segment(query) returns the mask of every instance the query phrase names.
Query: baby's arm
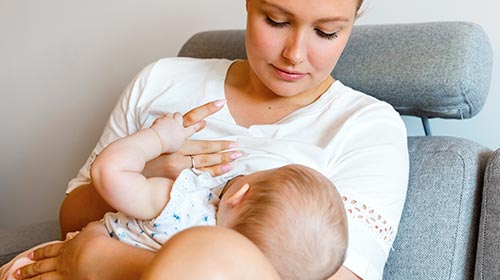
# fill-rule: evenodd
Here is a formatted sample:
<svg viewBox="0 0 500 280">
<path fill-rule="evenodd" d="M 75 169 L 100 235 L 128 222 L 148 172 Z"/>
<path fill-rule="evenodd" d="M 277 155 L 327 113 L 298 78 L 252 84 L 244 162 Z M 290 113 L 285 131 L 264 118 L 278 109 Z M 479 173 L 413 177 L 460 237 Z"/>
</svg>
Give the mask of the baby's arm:
<svg viewBox="0 0 500 280">
<path fill-rule="evenodd" d="M 146 220 L 156 217 L 161 211 L 169 200 L 169 196 L 173 181 L 169 179 L 160 177 L 146 178 L 142 173 L 146 163 L 164 153 L 172 153 L 177 151 L 186 139 L 202 127 L 203 122 L 184 128 L 182 114 L 176 113 L 174 115 L 168 114 L 157 119 L 150 128 L 141 130 L 129 136 L 117 140 L 106 147 L 96 159 L 91 168 L 91 175 L 95 188 L 106 201 L 117 210 L 132 217 Z"/>
</svg>

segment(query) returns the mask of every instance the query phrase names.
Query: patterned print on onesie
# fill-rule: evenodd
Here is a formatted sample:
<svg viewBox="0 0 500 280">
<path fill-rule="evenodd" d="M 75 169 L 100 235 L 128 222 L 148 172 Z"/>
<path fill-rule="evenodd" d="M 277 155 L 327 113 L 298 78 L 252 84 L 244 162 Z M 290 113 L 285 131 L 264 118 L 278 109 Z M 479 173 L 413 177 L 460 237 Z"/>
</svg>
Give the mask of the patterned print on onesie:
<svg viewBox="0 0 500 280">
<path fill-rule="evenodd" d="M 164 243 L 172 236 L 178 232 L 193 226 L 210 225 L 216 225 L 216 212 L 219 199 L 216 190 L 220 189 L 221 185 L 221 181 L 214 178 L 207 172 L 196 174 L 188 169 L 184 169 L 175 181 L 170 194 L 170 199 L 166 206 L 157 218 L 149 220 L 140 220 L 129 217 L 119 212 L 106 214 L 103 221 L 107 228 L 110 236 L 123 242 L 134 246 L 154 251 L 159 250 Z"/>
</svg>

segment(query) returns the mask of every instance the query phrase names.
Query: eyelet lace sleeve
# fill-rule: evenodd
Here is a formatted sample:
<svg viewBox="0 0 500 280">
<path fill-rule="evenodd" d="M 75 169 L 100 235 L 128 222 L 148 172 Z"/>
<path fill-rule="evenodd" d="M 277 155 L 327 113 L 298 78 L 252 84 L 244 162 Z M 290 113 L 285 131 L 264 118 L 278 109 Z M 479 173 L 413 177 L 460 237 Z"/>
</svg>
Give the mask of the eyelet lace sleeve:
<svg viewBox="0 0 500 280">
<path fill-rule="evenodd" d="M 357 200 L 346 196 L 342 196 L 346 212 L 348 219 L 356 220 L 359 222 L 364 223 L 367 227 L 375 233 L 375 237 L 380 241 L 390 246 L 392 246 L 395 236 L 394 226 L 385 218 L 374 209 L 368 205 Z"/>
</svg>

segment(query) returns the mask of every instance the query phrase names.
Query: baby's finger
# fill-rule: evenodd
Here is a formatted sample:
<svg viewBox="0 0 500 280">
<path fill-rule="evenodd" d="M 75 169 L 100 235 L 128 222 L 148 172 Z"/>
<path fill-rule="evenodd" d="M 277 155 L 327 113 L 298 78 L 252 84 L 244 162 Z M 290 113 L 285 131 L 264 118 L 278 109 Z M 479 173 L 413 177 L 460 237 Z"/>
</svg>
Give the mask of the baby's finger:
<svg viewBox="0 0 500 280">
<path fill-rule="evenodd" d="M 192 125 L 202 120 L 208 116 L 218 111 L 223 107 L 226 102 L 225 100 L 215 100 L 217 101 L 210 102 L 195 108 L 191 110 L 184 114 L 183 119 L 183 123 L 185 127 L 187 127 Z"/>
<path fill-rule="evenodd" d="M 183 115 L 181 113 L 177 112 L 175 112 L 172 117 L 174 120 L 182 124 L 183 122 Z"/>
</svg>

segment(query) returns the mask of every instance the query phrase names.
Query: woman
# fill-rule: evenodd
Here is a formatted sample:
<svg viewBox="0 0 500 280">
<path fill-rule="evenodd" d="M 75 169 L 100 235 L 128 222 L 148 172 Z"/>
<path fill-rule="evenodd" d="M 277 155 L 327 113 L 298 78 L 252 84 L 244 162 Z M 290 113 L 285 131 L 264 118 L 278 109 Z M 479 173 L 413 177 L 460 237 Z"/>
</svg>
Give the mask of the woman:
<svg viewBox="0 0 500 280">
<path fill-rule="evenodd" d="M 64 232 L 81 228 L 90 221 L 99 219 L 104 212 L 112 210 L 98 197 L 85 173 L 97 153 L 111 141 L 150 124 L 155 117 L 155 111 L 186 111 L 208 101 L 223 98 L 227 100 L 227 108 L 207 119 L 207 127 L 198 135 L 200 139 L 222 139 L 237 140 L 238 145 L 249 139 L 261 139 L 263 144 L 282 142 L 283 153 L 296 152 L 301 163 L 317 169 L 333 181 L 343 197 L 349 220 L 349 246 L 344 266 L 331 279 L 381 279 L 385 262 L 396 234 L 407 188 L 408 162 L 405 127 L 398 115 L 389 105 L 347 87 L 330 76 L 348 40 L 362 0 L 246 0 L 247 20 L 246 47 L 248 60 L 237 61 L 217 60 L 200 60 L 173 58 L 159 61 L 144 69 L 125 92 L 114 111 L 99 143 L 78 177 L 70 183 L 69 193 L 61 209 L 61 225 Z M 34 265 L 23 268 L 21 272 L 25 279 L 43 272 L 46 279 L 86 279 L 96 275 L 100 279 L 139 279 L 154 256 L 154 253 L 130 247 L 102 238 L 91 227 L 63 246 L 47 247 L 36 252 L 34 257 L 41 260 Z M 197 142 L 191 141 L 173 156 L 163 156 L 147 165 L 147 174 L 175 178 L 181 169 L 194 167 L 207 170 L 214 174 L 226 173 L 231 167 L 230 160 L 239 155 L 233 150 L 218 153 L 234 146 L 232 141 Z M 185 125 L 189 125 L 201 119 L 211 108 L 203 107 L 185 115 Z"/>
</svg>

